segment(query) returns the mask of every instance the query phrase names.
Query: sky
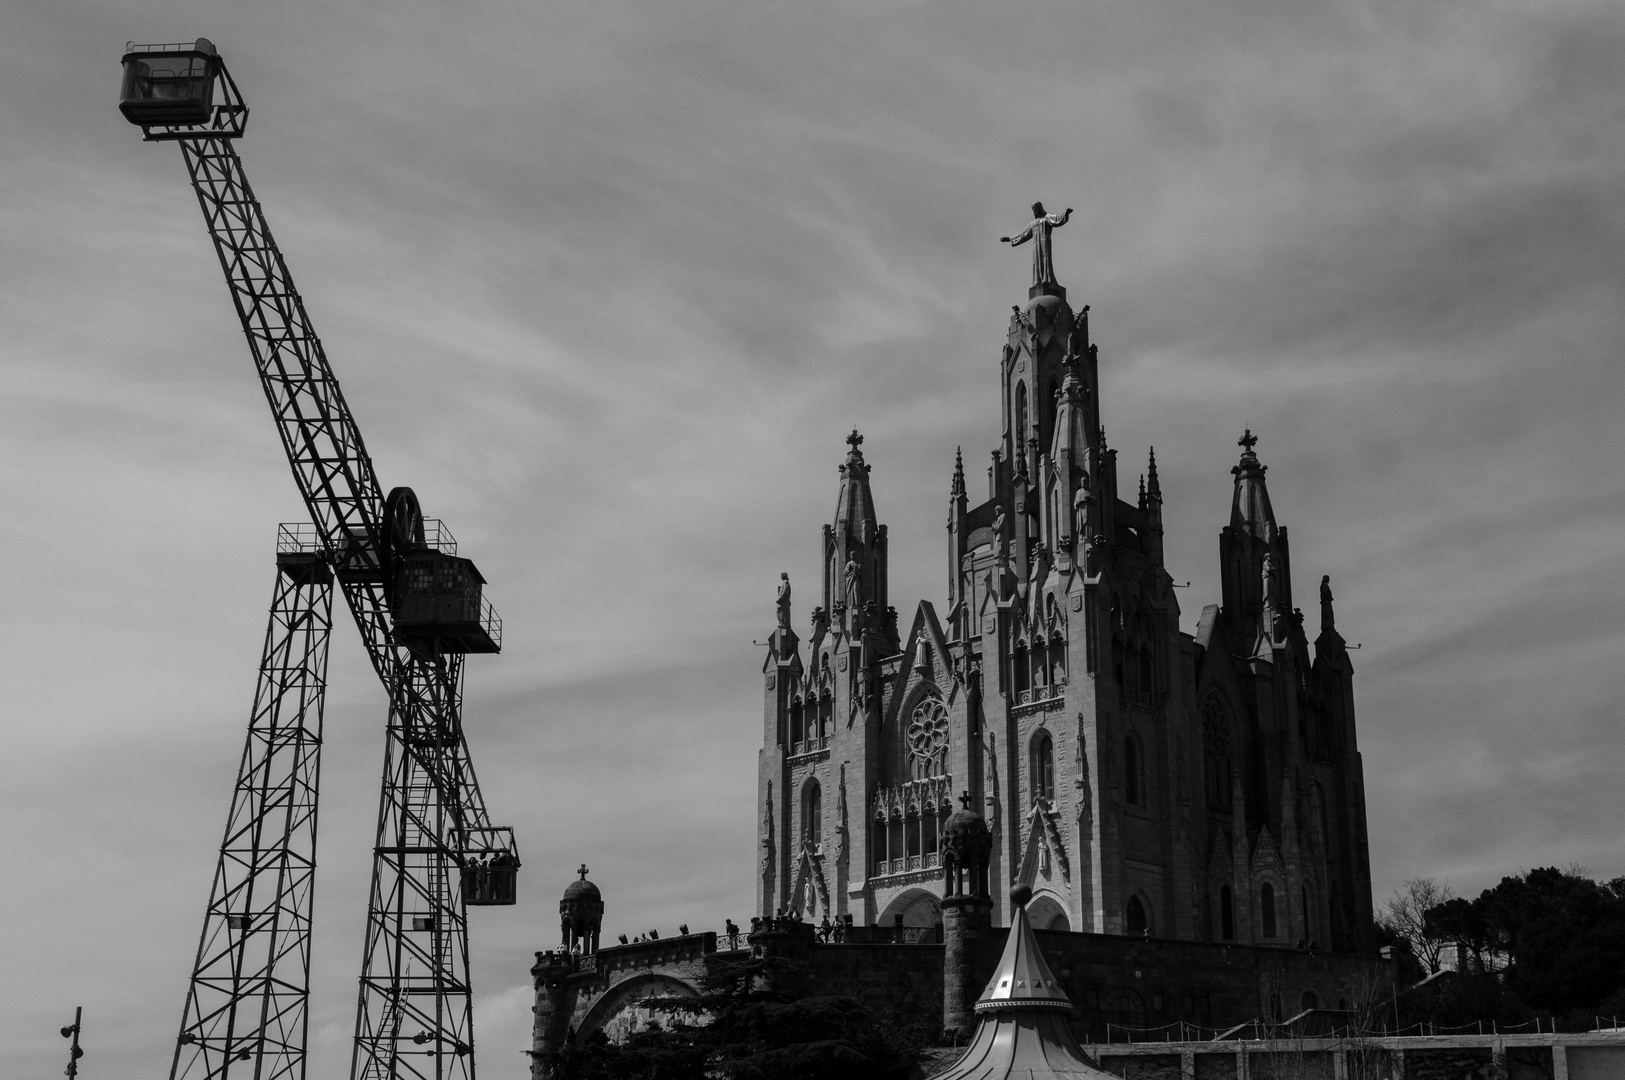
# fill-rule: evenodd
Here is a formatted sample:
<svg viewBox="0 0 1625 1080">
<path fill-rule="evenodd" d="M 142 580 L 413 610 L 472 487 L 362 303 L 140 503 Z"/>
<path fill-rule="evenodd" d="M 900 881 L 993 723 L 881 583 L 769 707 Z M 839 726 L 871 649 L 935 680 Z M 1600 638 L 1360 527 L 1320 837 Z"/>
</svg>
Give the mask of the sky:
<svg viewBox="0 0 1625 1080">
<path fill-rule="evenodd" d="M 524 863 L 520 905 L 472 917 L 481 1075 L 525 1076 L 532 953 L 557 943 L 556 898 L 582 861 L 606 895 L 605 933 L 716 928 L 750 914 L 762 651 L 780 570 L 790 574 L 806 618 L 849 429 L 862 430 L 899 610 L 946 596 L 944 517 L 955 447 L 979 470 L 998 433 L 997 367 L 1010 305 L 1025 299 L 1029 259 L 1000 245 L 1036 200 L 1075 213 L 1054 239 L 1056 271 L 1100 343 L 1104 421 L 1127 487 L 1155 445 L 1184 630 L 1213 602 L 1237 436 L 1252 427 L 1305 597 L 1329 573 L 1353 655 L 1376 898 L 1421 875 L 1469 894 L 1532 865 L 1579 865 L 1600 878 L 1625 874 L 1617 792 L 1625 789 L 1625 542 L 1625 304 L 1625 8 L 1613 1 L 1160 0 L 1054 3 L 324 0 L 20 0 L 0 15 L 0 530 L 9 557 L 0 623 L 0 911 L 0 1075 L 54 1075 L 66 1058 L 57 1028 L 85 1006 L 85 1078 L 166 1073 L 241 741 L 272 588 L 275 525 L 303 517 L 176 146 L 145 144 L 114 108 L 124 42 L 212 38 L 253 110 L 239 151 L 387 487 L 408 483 L 478 563 L 504 621 L 504 654 L 469 660 L 465 725 L 492 817 L 516 827 Z M 311 1075 L 341 1075 L 348 1062 L 385 704 L 346 617 L 331 648 L 313 980 Z"/>
</svg>

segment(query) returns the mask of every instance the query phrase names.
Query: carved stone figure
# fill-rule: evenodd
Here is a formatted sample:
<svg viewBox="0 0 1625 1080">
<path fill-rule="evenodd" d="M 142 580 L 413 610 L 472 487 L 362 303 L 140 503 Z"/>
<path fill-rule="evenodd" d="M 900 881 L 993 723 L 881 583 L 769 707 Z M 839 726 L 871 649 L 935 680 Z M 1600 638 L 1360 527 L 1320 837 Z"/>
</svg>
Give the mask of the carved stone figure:
<svg viewBox="0 0 1625 1080">
<path fill-rule="evenodd" d="M 1074 537 L 1079 545 L 1086 545 L 1087 541 L 1090 509 L 1094 498 L 1086 488 L 1080 488 L 1075 494 L 1073 502 L 1074 530 Z"/>
<path fill-rule="evenodd" d="M 1323 575 L 1320 588 L 1321 624 L 1323 630 L 1329 630 L 1334 627 L 1333 596 L 1329 581 L 1329 575 Z"/>
<path fill-rule="evenodd" d="M 1033 285 L 1054 284 L 1055 280 L 1050 249 L 1050 234 L 1053 229 L 1066 224 L 1073 209 L 1068 207 L 1062 215 L 1047 215 L 1041 202 L 1035 202 L 1031 207 L 1035 219 L 1015 236 L 1000 237 L 1001 241 L 1015 247 L 1032 240 L 1033 246 Z"/>
<path fill-rule="evenodd" d="M 777 620 L 778 628 L 786 630 L 790 629 L 791 586 L 787 572 L 781 572 L 781 582 L 778 587 L 776 600 Z"/>
<path fill-rule="evenodd" d="M 843 570 L 844 588 L 847 610 L 855 614 L 862 609 L 861 595 L 860 568 L 855 555 L 851 554 L 848 559 Z"/>
</svg>

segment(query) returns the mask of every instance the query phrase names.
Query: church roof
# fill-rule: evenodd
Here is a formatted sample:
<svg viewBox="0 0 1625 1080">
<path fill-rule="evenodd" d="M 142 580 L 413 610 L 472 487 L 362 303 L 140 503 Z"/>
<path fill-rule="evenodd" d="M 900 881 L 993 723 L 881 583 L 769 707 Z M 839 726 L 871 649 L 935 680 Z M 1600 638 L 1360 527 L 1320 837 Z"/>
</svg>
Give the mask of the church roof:
<svg viewBox="0 0 1625 1080">
<path fill-rule="evenodd" d="M 1072 1004 L 1053 976 L 1038 946 L 1025 911 L 1031 888 L 1019 883 L 1011 892 L 1015 912 L 1003 954 L 987 987 L 975 1007 L 979 1023 L 969 1046 L 957 1062 L 933 1080 L 1103 1080 L 1111 1075 L 1090 1063 L 1066 1023 Z"/>
</svg>

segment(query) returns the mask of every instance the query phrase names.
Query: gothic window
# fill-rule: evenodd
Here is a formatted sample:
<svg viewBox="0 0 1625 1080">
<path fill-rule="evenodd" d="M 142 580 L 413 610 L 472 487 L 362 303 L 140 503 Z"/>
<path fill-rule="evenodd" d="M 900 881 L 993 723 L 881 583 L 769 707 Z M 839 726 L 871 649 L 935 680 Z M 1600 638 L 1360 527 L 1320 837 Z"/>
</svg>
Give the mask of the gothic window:
<svg viewBox="0 0 1625 1080">
<path fill-rule="evenodd" d="M 911 813 L 905 820 L 905 833 L 906 855 L 912 858 L 920 856 L 921 851 L 920 838 L 921 820 L 919 816 Z"/>
<path fill-rule="evenodd" d="M 1053 801 L 1054 791 L 1053 740 L 1046 731 L 1040 731 L 1034 739 L 1032 746 L 1030 769 L 1030 784 L 1034 798 L 1041 798 Z"/>
<path fill-rule="evenodd" d="M 1014 688 L 1020 701 L 1019 695 L 1030 688 L 1030 664 L 1029 655 L 1024 644 L 1018 646 L 1014 654 L 1013 667 L 1013 676 Z"/>
<path fill-rule="evenodd" d="M 818 705 L 818 737 L 821 742 L 829 738 L 833 714 L 833 702 L 831 696 L 827 690 L 820 698 Z"/>
<path fill-rule="evenodd" d="M 1321 857 L 1329 860 L 1330 854 L 1328 839 L 1329 828 L 1327 803 L 1324 790 L 1317 780 L 1311 784 L 1314 804 L 1314 827 Z"/>
<path fill-rule="evenodd" d="M 1153 653 L 1149 646 L 1143 646 L 1139 651 L 1140 674 L 1139 679 L 1141 696 L 1148 700 L 1152 697 L 1154 687 L 1154 670 Z"/>
<path fill-rule="evenodd" d="M 1260 887 L 1260 910 L 1263 936 L 1267 938 L 1273 938 L 1277 936 L 1275 900 L 1275 891 L 1273 885 L 1267 882 Z"/>
<path fill-rule="evenodd" d="M 790 711 L 790 724 L 792 752 L 800 749 L 806 737 L 803 704 L 802 699 L 798 696 L 792 699 Z"/>
<path fill-rule="evenodd" d="M 1223 811 L 1230 811 L 1232 802 L 1232 764 L 1228 721 L 1217 701 L 1209 701 L 1203 711 L 1204 769 L 1206 794 L 1209 807 Z"/>
<path fill-rule="evenodd" d="M 949 733 L 947 710 L 941 699 L 933 696 L 923 700 L 914 708 L 906 733 L 907 749 L 911 779 L 916 780 L 945 775 Z"/>
<path fill-rule="evenodd" d="M 1133 896 L 1129 899 L 1126 909 L 1126 926 L 1128 934 L 1141 935 L 1146 934 L 1149 930 L 1149 921 L 1146 908 L 1139 896 Z"/>
<path fill-rule="evenodd" d="M 1130 735 L 1124 739 L 1124 789 L 1126 802 L 1132 805 L 1140 805 L 1142 801 L 1142 770 L 1139 746 L 1134 736 Z"/>
<path fill-rule="evenodd" d="M 1232 892 L 1229 885 L 1222 885 L 1219 891 L 1220 921 L 1220 928 L 1221 940 L 1229 941 L 1234 939 L 1234 909 Z"/>
<path fill-rule="evenodd" d="M 1027 392 L 1024 382 L 1018 382 L 1015 411 L 1015 427 L 1013 433 L 1013 440 L 1016 455 L 1024 454 L 1027 438 Z"/>
<path fill-rule="evenodd" d="M 821 786 L 814 780 L 807 784 L 803 792 L 802 809 L 803 835 L 815 848 L 821 844 L 822 805 L 821 798 Z"/>
<path fill-rule="evenodd" d="M 1146 1021 L 1146 1012 L 1143 1000 L 1135 990 L 1125 987 L 1113 991 L 1105 1001 L 1103 1011 L 1109 1024 L 1131 1029 L 1143 1028 Z"/>
</svg>

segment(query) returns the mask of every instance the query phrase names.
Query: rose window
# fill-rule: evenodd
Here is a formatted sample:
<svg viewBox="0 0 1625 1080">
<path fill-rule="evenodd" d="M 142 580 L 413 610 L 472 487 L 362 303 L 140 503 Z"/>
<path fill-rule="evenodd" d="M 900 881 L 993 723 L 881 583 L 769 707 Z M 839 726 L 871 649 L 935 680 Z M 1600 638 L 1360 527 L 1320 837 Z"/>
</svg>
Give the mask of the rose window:
<svg viewBox="0 0 1625 1080">
<path fill-rule="evenodd" d="M 944 774 L 949 735 L 947 712 L 942 702 L 934 698 L 923 702 L 914 710 L 906 733 L 912 776 L 916 780 Z"/>
</svg>

